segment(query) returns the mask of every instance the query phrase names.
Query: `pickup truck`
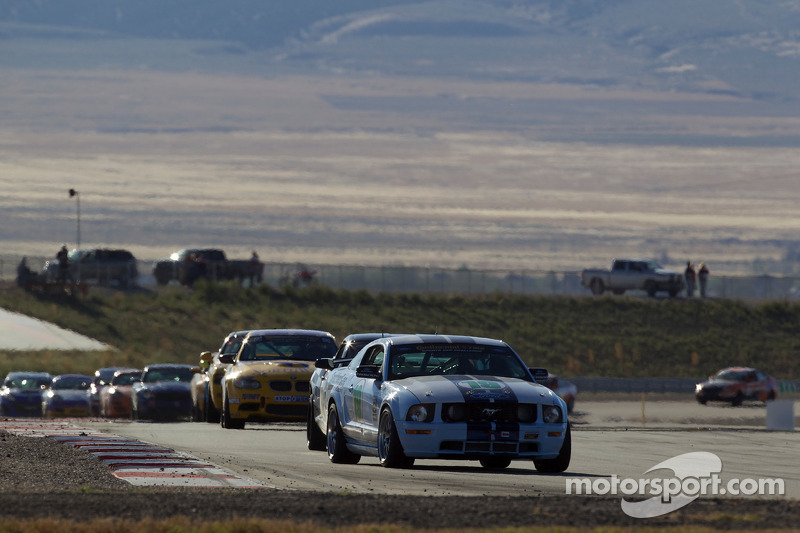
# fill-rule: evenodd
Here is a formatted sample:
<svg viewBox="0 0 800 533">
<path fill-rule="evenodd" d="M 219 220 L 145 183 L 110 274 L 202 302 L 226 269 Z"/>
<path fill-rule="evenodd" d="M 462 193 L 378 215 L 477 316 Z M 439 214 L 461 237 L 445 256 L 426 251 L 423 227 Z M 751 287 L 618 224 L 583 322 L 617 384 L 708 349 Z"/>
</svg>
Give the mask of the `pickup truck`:
<svg viewBox="0 0 800 533">
<path fill-rule="evenodd" d="M 263 274 L 263 262 L 248 260 L 228 260 L 223 250 L 210 248 L 184 249 L 175 252 L 168 258 L 156 261 L 153 265 L 153 274 L 158 285 L 165 285 L 174 279 L 184 285 L 192 285 L 195 280 L 201 277 L 214 281 L 238 279 L 241 283 L 244 279 L 249 279 L 254 283 L 260 282 Z"/>
<path fill-rule="evenodd" d="M 581 284 L 591 290 L 593 294 L 599 295 L 608 289 L 615 294 L 624 294 L 626 290 L 643 290 L 650 296 L 655 296 L 657 292 L 666 292 L 672 297 L 677 296 L 685 286 L 683 275 L 676 271 L 665 269 L 655 261 L 638 259 L 614 259 L 611 270 L 601 269 L 588 269 L 581 272 Z"/>
</svg>

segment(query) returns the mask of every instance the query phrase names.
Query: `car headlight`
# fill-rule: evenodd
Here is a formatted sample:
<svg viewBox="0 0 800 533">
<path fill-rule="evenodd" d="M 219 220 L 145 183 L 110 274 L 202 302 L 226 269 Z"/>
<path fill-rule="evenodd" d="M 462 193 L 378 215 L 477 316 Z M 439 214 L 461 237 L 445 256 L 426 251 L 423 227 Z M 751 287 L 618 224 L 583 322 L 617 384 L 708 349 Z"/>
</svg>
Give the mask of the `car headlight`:
<svg viewBox="0 0 800 533">
<path fill-rule="evenodd" d="M 435 404 L 418 404 L 410 407 L 407 413 L 406 420 L 416 422 L 429 422 L 433 420 L 435 409 Z"/>
<path fill-rule="evenodd" d="M 443 404 L 442 415 L 443 420 L 447 422 L 460 422 L 466 420 L 468 414 L 468 410 L 466 404 L 462 403 Z"/>
<path fill-rule="evenodd" d="M 695 389 L 697 393 L 703 389 L 703 385 L 701 384 L 696 384 L 696 385 Z"/>
<path fill-rule="evenodd" d="M 236 388 L 243 389 L 257 389 L 261 388 L 261 383 L 253 378 L 242 377 L 238 377 L 234 380 L 233 384 Z"/>
<path fill-rule="evenodd" d="M 536 404 L 519 404 L 517 407 L 517 420 L 520 422 L 534 422 L 536 419 Z"/>
<path fill-rule="evenodd" d="M 549 406 L 543 406 L 542 409 L 543 421 L 546 423 L 557 423 L 562 422 L 562 414 L 561 410 L 558 406 L 552 405 L 553 406 L 547 405 Z"/>
</svg>

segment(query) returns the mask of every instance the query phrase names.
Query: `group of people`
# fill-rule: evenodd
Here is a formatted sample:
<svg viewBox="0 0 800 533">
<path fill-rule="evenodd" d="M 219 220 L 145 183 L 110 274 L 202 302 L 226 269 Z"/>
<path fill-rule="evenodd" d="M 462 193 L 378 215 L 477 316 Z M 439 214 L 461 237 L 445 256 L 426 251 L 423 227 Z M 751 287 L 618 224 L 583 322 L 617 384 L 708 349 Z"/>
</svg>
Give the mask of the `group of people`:
<svg viewBox="0 0 800 533">
<path fill-rule="evenodd" d="M 696 285 L 699 283 L 699 288 L 700 296 L 704 299 L 707 295 L 706 289 L 708 278 L 710 273 L 708 267 L 703 263 L 701 263 L 696 271 L 692 262 L 688 260 L 684 275 L 686 286 L 686 293 L 687 297 L 693 297 Z"/>
</svg>

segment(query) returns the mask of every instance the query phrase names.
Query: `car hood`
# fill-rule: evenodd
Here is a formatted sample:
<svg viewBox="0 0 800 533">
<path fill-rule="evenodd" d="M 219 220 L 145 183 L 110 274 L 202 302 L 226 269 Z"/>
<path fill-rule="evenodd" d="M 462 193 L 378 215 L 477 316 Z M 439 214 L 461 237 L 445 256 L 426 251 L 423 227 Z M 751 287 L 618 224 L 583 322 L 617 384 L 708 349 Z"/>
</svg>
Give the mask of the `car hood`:
<svg viewBox="0 0 800 533">
<path fill-rule="evenodd" d="M 394 385 L 405 388 L 417 397 L 420 402 L 432 401 L 437 402 L 487 402 L 485 401 L 532 403 L 558 403 L 558 396 L 552 391 L 544 386 L 531 382 L 518 379 L 493 376 L 455 375 L 446 376 L 422 376 L 393 381 Z"/>
<path fill-rule="evenodd" d="M 189 392 L 191 384 L 188 382 L 166 381 L 165 382 L 147 383 L 139 390 L 144 391 L 148 391 L 154 393 L 178 392 L 183 391 Z"/>
<path fill-rule="evenodd" d="M 20 398 L 31 397 L 35 396 L 42 397 L 46 391 L 45 390 L 23 389 L 12 388 L 5 391 L 5 395 L 10 398 Z"/>
<path fill-rule="evenodd" d="M 256 376 L 260 376 L 264 377 L 278 375 L 302 375 L 310 377 L 315 369 L 313 362 L 307 361 L 271 360 L 269 361 L 255 361 L 241 362 L 234 366 L 228 370 L 239 375 Z"/>
<path fill-rule="evenodd" d="M 60 398 L 61 401 L 86 401 L 88 398 L 87 391 L 83 390 L 53 390 L 53 397 L 46 396 L 47 399 L 52 399 L 56 397 Z"/>
</svg>

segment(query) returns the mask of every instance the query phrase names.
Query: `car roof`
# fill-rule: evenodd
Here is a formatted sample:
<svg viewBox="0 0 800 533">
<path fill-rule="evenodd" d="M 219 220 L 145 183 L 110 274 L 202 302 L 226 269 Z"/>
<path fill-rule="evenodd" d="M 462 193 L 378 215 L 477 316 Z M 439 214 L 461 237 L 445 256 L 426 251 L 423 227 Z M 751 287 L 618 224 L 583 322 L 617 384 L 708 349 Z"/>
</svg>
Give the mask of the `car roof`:
<svg viewBox="0 0 800 533">
<path fill-rule="evenodd" d="M 93 379 L 92 376 L 80 374 L 60 374 L 62 375 L 57 375 L 53 377 L 53 381 L 64 379 L 86 379 L 90 381 Z"/>
<path fill-rule="evenodd" d="M 742 372 L 749 372 L 754 371 L 757 369 L 750 367 L 744 367 L 739 366 L 735 367 L 728 367 L 721 370 L 719 371 L 721 372 L 725 371 Z"/>
<path fill-rule="evenodd" d="M 404 334 L 382 333 L 376 333 L 357 333 L 348 335 L 344 338 L 342 342 L 355 341 L 375 340 L 375 339 L 399 336 Z"/>
<path fill-rule="evenodd" d="M 261 330 L 253 330 L 249 331 L 245 338 L 248 338 L 258 336 L 268 336 L 272 335 L 277 336 L 290 336 L 294 335 L 301 336 L 313 336 L 333 338 L 335 337 L 329 332 L 318 330 L 296 329 L 265 329 Z"/>
<path fill-rule="evenodd" d="M 32 377 L 48 377 L 52 378 L 52 375 L 46 372 L 22 371 L 12 371 L 7 374 L 6 379 L 10 378 L 14 378 L 27 376 Z"/>
<path fill-rule="evenodd" d="M 493 346 L 508 346 L 505 342 L 500 340 L 489 338 L 473 336 L 459 335 L 418 334 L 412 335 L 401 335 L 387 338 L 387 342 L 396 345 L 402 345 L 426 343 L 455 344 L 477 344 Z"/>
<path fill-rule="evenodd" d="M 167 363 L 160 363 L 158 364 L 154 364 L 148 365 L 142 370 L 146 371 L 155 369 L 166 368 L 192 368 L 198 365 L 187 364 Z"/>
</svg>

